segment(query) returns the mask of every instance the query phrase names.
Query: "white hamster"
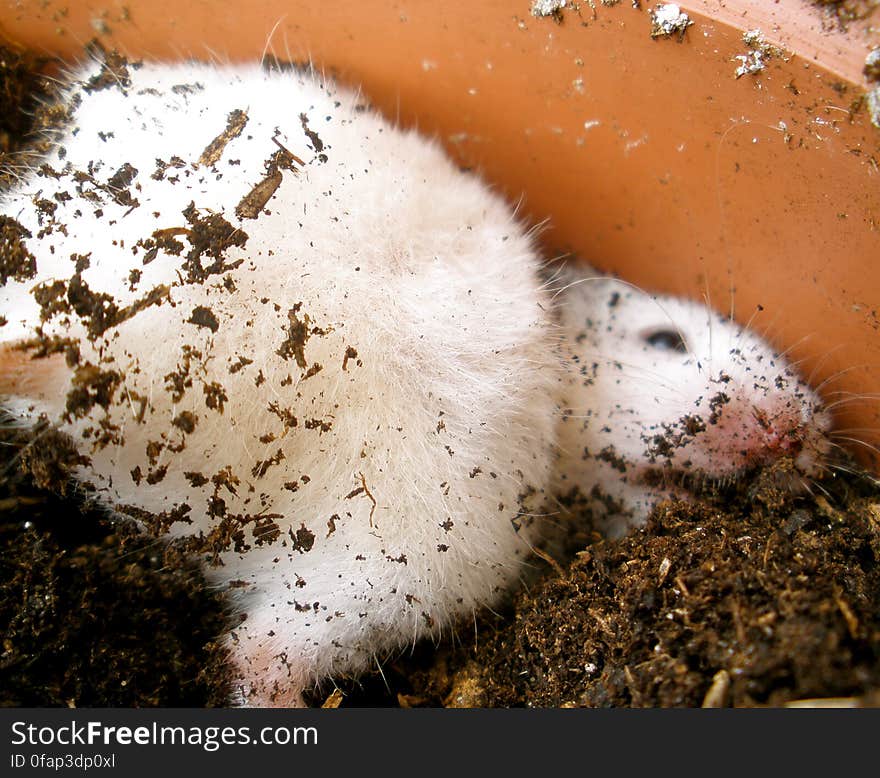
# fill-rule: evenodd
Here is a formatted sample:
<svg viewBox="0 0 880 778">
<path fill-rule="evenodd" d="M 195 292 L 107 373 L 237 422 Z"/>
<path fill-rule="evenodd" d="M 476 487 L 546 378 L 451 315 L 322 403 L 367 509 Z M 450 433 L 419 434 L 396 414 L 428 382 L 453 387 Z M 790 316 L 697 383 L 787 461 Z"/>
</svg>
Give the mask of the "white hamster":
<svg viewBox="0 0 880 778">
<path fill-rule="evenodd" d="M 181 538 L 206 559 L 211 580 L 231 589 L 243 619 L 228 636 L 244 701 L 256 705 L 299 705 L 304 690 L 331 676 L 357 673 L 421 636 L 438 636 L 460 618 L 498 600 L 517 579 L 539 528 L 534 517 L 550 477 L 558 376 L 552 308 L 531 238 L 504 202 L 477 179 L 458 170 L 433 142 L 393 126 L 362 105 L 358 96 L 306 72 L 268 72 L 255 65 L 132 64 L 111 56 L 76 73 L 68 95 L 70 122 L 43 163 L 30 170 L 0 202 L 1 387 L 5 405 L 25 420 L 44 415 L 74 439 L 86 461 L 75 475 L 101 502 L 160 534 Z"/>
<path fill-rule="evenodd" d="M 648 294 L 622 281 L 601 276 L 584 266 L 561 271 L 555 283 L 559 289 L 556 302 L 562 318 L 564 377 L 558 438 L 559 454 L 552 489 L 556 496 L 586 499 L 600 529 L 613 538 L 644 522 L 652 506 L 664 496 L 688 497 L 690 490 L 706 482 L 735 478 L 754 467 L 788 456 L 794 465 L 785 478 L 785 489 L 798 490 L 826 469 L 831 419 L 817 394 L 799 378 L 792 366 L 758 335 L 701 304 L 668 296 Z"/>
</svg>

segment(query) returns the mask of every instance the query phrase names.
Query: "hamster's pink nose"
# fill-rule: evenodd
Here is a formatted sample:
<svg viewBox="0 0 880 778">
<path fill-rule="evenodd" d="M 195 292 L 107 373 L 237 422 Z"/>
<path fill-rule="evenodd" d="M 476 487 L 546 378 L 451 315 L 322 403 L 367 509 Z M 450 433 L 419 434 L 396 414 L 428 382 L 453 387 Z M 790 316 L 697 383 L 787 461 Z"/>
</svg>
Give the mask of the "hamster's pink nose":
<svg viewBox="0 0 880 778">
<path fill-rule="evenodd" d="M 803 425 L 786 414 L 777 413 L 772 415 L 765 410 L 757 406 L 753 406 L 752 414 L 761 431 L 760 437 L 761 447 L 769 453 L 780 455 L 790 454 L 795 455 L 800 452 L 803 446 L 805 431 Z"/>
</svg>

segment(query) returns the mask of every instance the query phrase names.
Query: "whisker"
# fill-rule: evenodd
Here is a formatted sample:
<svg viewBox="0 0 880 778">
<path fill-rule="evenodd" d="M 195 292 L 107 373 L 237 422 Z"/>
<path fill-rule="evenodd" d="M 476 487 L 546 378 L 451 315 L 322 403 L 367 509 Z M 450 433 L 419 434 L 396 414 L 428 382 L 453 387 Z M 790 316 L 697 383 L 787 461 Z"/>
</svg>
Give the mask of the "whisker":
<svg viewBox="0 0 880 778">
<path fill-rule="evenodd" d="M 793 343 L 787 348 L 776 355 L 776 358 L 781 359 L 786 359 L 788 354 L 807 340 L 813 336 L 809 333 L 804 335 Z M 799 363 L 795 363 L 791 366 L 794 366 Z"/>
<path fill-rule="evenodd" d="M 842 440 L 857 444 L 866 448 L 876 455 L 880 456 L 880 448 L 857 438 L 850 437 L 843 435 L 837 435 L 836 437 Z"/>
<path fill-rule="evenodd" d="M 745 331 L 751 331 L 754 320 L 760 312 L 764 310 L 761 306 L 756 306 L 749 318 L 743 326 L 742 329 Z M 734 321 L 732 310 L 731 311 L 730 321 Z"/>
<path fill-rule="evenodd" d="M 829 465 L 830 469 L 839 471 L 849 475 L 859 477 L 869 481 L 873 486 L 880 486 L 880 479 L 863 470 L 838 464 Z"/>
<path fill-rule="evenodd" d="M 275 33 L 282 22 L 286 18 L 286 14 L 282 14 L 276 21 L 268 34 L 267 38 L 260 56 L 259 61 L 261 65 L 265 65 L 265 60 L 266 56 L 269 51 Z M 274 55 L 274 49 L 273 51 L 273 57 Z"/>
<path fill-rule="evenodd" d="M 860 364 L 838 371 L 825 379 L 819 385 L 815 387 L 815 391 L 820 392 L 823 387 L 827 384 L 842 377 L 843 376 L 855 370 L 863 369 L 870 366 L 866 364 Z"/>
<path fill-rule="evenodd" d="M 835 501 L 831 493 L 817 481 L 813 481 L 812 485 L 819 490 L 830 500 Z"/>
<path fill-rule="evenodd" d="M 830 356 L 842 348 L 844 344 L 840 343 L 838 345 L 824 352 L 812 369 L 807 379 L 807 383 L 812 385 L 816 374 L 823 366 Z"/>
<path fill-rule="evenodd" d="M 880 402 L 880 396 L 869 396 L 854 396 L 835 401 L 824 405 L 824 409 L 830 411 L 836 408 L 846 405 L 858 403 L 873 403 Z"/>
</svg>

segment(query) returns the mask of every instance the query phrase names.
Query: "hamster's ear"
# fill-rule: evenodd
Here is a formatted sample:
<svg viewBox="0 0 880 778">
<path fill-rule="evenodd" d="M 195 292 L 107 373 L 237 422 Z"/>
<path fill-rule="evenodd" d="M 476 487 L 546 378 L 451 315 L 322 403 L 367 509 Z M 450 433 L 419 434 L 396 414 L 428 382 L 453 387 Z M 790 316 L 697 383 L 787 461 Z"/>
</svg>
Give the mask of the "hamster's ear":
<svg viewBox="0 0 880 778">
<path fill-rule="evenodd" d="M 59 412 L 63 410 L 72 370 L 67 366 L 64 354 L 58 353 L 43 357 L 37 357 L 17 343 L 0 344 L 0 397 L 15 397 L 37 402 Z"/>
<path fill-rule="evenodd" d="M 555 299 L 558 304 L 561 300 L 570 305 L 579 306 L 592 305 L 607 294 L 610 282 L 614 281 L 607 274 L 603 273 L 585 262 L 578 259 L 570 259 L 558 265 L 549 289 L 557 295 Z"/>
<path fill-rule="evenodd" d="M 576 277 L 588 277 L 603 276 L 607 275 L 584 260 L 577 257 L 566 260 L 566 269 Z"/>
<path fill-rule="evenodd" d="M 595 272 L 592 267 L 578 260 L 567 257 L 559 257 L 543 261 L 539 271 L 550 291 L 558 291 L 583 277 L 587 277 Z"/>
</svg>

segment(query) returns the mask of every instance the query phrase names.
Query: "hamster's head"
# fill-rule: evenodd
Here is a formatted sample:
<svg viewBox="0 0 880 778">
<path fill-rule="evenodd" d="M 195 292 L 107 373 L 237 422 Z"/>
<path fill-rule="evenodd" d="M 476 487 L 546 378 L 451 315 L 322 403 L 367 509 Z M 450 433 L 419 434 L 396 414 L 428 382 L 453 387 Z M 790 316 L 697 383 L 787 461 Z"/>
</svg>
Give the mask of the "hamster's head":
<svg viewBox="0 0 880 778">
<path fill-rule="evenodd" d="M 787 456 L 800 476 L 815 477 L 821 473 L 831 444 L 827 435 L 831 421 L 818 395 L 800 378 L 791 364 L 758 335 L 701 304 L 672 297 L 649 295 L 613 278 L 576 282 L 566 289 L 562 305 L 567 358 L 573 361 L 570 412 L 584 446 L 582 456 L 603 459 L 628 475 L 629 482 L 680 473 L 722 480 Z"/>
</svg>

